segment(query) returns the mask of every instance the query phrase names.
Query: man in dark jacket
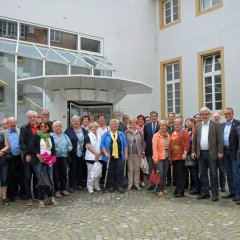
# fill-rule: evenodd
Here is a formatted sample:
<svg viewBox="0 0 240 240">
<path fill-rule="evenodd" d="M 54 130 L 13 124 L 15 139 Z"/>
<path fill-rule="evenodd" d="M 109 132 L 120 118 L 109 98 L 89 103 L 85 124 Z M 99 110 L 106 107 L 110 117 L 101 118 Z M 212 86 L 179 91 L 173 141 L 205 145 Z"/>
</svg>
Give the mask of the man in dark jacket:
<svg viewBox="0 0 240 240">
<path fill-rule="evenodd" d="M 228 107 L 224 109 L 224 113 L 226 121 L 222 124 L 223 133 L 224 147 L 224 156 L 222 160 L 222 164 L 225 172 L 227 176 L 227 180 L 229 189 L 229 194 L 223 197 L 224 198 L 233 198 L 234 201 L 239 201 L 240 199 L 240 176 L 239 167 L 237 163 L 238 140 L 236 129 L 240 124 L 240 122 L 239 121 L 233 118 L 234 114 L 234 112 L 232 108 Z"/>
<path fill-rule="evenodd" d="M 19 146 L 20 145 L 22 159 L 24 163 L 25 183 L 25 187 L 26 197 L 27 201 L 26 202 L 27 206 L 32 206 L 32 202 L 31 185 L 32 175 L 33 177 L 33 186 L 34 198 L 38 199 L 38 194 L 36 186 L 37 182 L 36 176 L 33 170 L 33 168 L 31 162 L 31 158 L 32 158 L 29 150 L 30 144 L 34 135 L 37 134 L 37 133 L 39 129 L 36 122 L 37 118 L 37 113 L 34 111 L 31 111 L 31 110 L 27 112 L 28 123 L 20 128 Z"/>
</svg>

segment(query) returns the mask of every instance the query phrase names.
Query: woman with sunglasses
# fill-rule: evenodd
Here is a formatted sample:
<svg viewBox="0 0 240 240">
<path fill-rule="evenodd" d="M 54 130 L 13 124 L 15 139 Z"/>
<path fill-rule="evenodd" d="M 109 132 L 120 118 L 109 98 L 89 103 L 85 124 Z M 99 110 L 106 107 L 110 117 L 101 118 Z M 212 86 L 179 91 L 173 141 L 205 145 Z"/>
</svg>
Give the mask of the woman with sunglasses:
<svg viewBox="0 0 240 240">
<path fill-rule="evenodd" d="M 44 160 L 41 155 L 45 153 L 49 153 L 52 157 L 56 155 L 55 146 L 54 140 L 52 136 L 50 136 L 51 124 L 49 121 L 45 122 L 40 125 L 40 129 L 37 134 L 33 137 L 30 147 L 30 151 L 32 155 L 32 160 L 33 168 L 37 177 L 38 182 L 39 180 L 44 166 L 47 167 L 48 175 L 52 183 L 53 183 L 53 166 L 50 167 L 44 164 Z M 38 186 L 38 195 L 39 205 L 37 205 L 41 208 L 45 208 L 44 199 L 44 193 Z M 54 206 L 58 205 L 57 204 L 57 203 L 53 196 L 53 189 L 51 188 L 48 192 L 47 194 L 50 200 L 50 203 Z"/>
</svg>

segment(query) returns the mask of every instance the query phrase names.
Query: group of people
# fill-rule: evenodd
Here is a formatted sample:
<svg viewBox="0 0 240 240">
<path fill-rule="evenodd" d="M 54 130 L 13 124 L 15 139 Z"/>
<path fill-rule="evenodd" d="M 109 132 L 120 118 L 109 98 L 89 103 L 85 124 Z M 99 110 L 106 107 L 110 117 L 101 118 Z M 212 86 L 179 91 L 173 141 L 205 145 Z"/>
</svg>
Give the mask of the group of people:
<svg viewBox="0 0 240 240">
<path fill-rule="evenodd" d="M 74 115 L 71 120 L 71 126 L 64 131 L 62 123 L 58 121 L 49 121 L 50 113 L 47 109 L 42 110 L 40 115 L 31 110 L 27 112 L 27 123 L 18 130 L 16 118 L 12 117 L 2 120 L 2 125 L 4 129 L 0 134 L 0 175 L 3 204 L 8 205 L 18 197 L 26 201 L 27 206 L 33 206 L 33 199 L 38 199 L 38 206 L 42 209 L 45 205 L 44 196 L 48 196 L 50 203 L 55 207 L 58 203 L 56 199 L 73 193 L 77 190 L 82 191 L 86 188 L 91 195 L 95 191 L 100 191 L 102 186 L 112 192 L 117 189 L 122 194 L 125 190 L 125 181 L 127 181 L 127 191 L 131 191 L 132 187 L 140 192 L 147 182 L 148 176 L 140 168 L 141 162 L 146 157 L 150 174 L 155 171 L 161 176 L 162 181 L 153 185 L 148 185 L 148 190 L 153 190 L 157 197 L 168 194 L 166 186 L 175 185 L 174 197 L 183 197 L 185 189 L 190 187 L 192 194 L 197 194 L 199 199 L 206 199 L 212 197 L 212 201 L 218 201 L 219 189 L 224 193 L 227 178 L 229 193 L 223 198 L 231 198 L 240 206 L 240 177 L 238 153 L 240 133 L 240 122 L 234 119 L 234 110 L 228 107 L 224 111 L 225 121 L 221 124 L 221 116 L 217 113 L 212 114 L 208 108 L 204 107 L 192 118 L 187 118 L 184 122 L 181 116 L 176 117 L 174 112 L 169 112 L 167 120 L 158 120 L 158 113 L 154 111 L 150 112 L 150 116 L 145 116 L 141 114 L 136 117 L 130 118 L 128 114 L 123 114 L 123 123 L 119 112 L 114 112 L 112 118 L 107 126 L 104 115 L 100 113 L 96 121 L 93 116 L 81 116 Z M 44 169 L 46 169 L 52 186 L 46 193 L 38 184 Z M 100 162 L 102 176 L 93 177 L 92 173 L 96 162 Z M 56 157 L 56 162 L 50 166 L 45 164 L 44 154 Z M 187 159 L 191 161 L 191 165 L 186 165 Z"/>
</svg>

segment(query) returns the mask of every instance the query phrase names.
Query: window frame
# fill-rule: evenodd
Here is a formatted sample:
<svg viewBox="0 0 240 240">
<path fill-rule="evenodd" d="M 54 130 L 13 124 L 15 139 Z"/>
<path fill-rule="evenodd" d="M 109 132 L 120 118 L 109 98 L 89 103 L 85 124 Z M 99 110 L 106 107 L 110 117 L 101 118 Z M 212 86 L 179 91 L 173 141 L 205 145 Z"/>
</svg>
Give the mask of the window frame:
<svg viewBox="0 0 240 240">
<path fill-rule="evenodd" d="M 0 20 L 2 20 L 1 29 L 2 33 L 2 37 L 6 38 L 10 38 L 17 39 L 18 31 L 18 27 L 16 22 L 11 21 L 3 19 Z M 11 34 L 9 34 L 9 29 L 11 30 Z"/>
<path fill-rule="evenodd" d="M 160 62 L 160 74 L 161 98 L 161 117 L 162 119 L 167 118 L 168 113 L 167 100 L 167 74 L 166 67 L 178 63 L 179 65 L 179 79 L 176 81 L 171 80 L 173 85 L 179 82 L 180 100 L 180 112 L 176 114 L 179 115 L 183 115 L 183 103 L 182 84 L 182 57 L 178 57 L 176 58 L 167 60 L 167 61 Z M 173 107 L 173 111 L 175 111 L 175 102 L 174 93 L 173 95 L 173 100 L 174 102 Z"/>
<path fill-rule="evenodd" d="M 173 0 L 159 0 L 159 12 L 160 24 L 160 28 L 161 30 L 166 28 L 169 27 L 173 26 L 181 22 L 181 0 L 177 0 L 178 2 L 178 18 L 177 20 L 173 20 Z M 171 4 L 171 22 L 166 24 L 165 6 L 168 3 L 166 2 L 170 2 Z"/>
<path fill-rule="evenodd" d="M 61 31 L 53 29 L 51 29 L 50 32 L 50 44 L 52 42 L 57 43 L 61 43 L 62 41 L 62 36 Z M 60 40 L 56 39 L 56 33 L 60 34 L 59 35 L 59 39 Z M 52 36 L 52 32 L 53 34 L 53 39 Z"/>
<path fill-rule="evenodd" d="M 78 39 L 79 43 L 78 41 L 79 51 L 81 52 L 86 53 L 90 54 L 89 53 L 93 54 L 97 56 L 103 56 L 103 39 L 95 37 L 90 37 L 86 35 L 79 35 L 79 41 Z M 94 40 L 100 42 L 100 52 L 96 52 L 84 50 L 80 49 L 82 48 L 81 43 L 81 39 L 83 38 L 91 40 Z"/>
<path fill-rule="evenodd" d="M 204 9 L 202 7 L 202 1 L 204 0 L 195 0 L 196 2 L 195 1 L 196 9 L 196 16 L 202 16 L 200 15 L 205 14 L 216 10 L 223 7 L 223 0 L 220 0 L 219 4 L 212 6 L 212 5 L 211 3 L 211 7 Z M 210 0 L 211 2 L 212 4 L 212 0 Z"/>
<path fill-rule="evenodd" d="M 6 98 L 6 84 L 4 84 L 4 81 L 0 79 L 0 88 L 4 89 L 3 90 L 2 92 L 3 98 L 3 100 L 0 99 L 0 106 L 5 106 Z"/>
<path fill-rule="evenodd" d="M 209 77 L 211 76 L 213 81 L 214 77 L 220 75 L 218 74 L 220 71 L 221 81 L 221 94 L 222 108 L 218 110 L 215 109 L 216 102 L 215 99 L 215 91 L 213 88 L 215 88 L 215 82 L 212 81 L 212 102 L 213 105 L 211 111 L 216 111 L 222 114 L 224 110 L 225 106 L 225 81 L 224 60 L 224 48 L 222 47 L 218 47 L 220 48 L 216 48 L 201 52 L 198 53 L 198 79 L 199 99 L 199 110 L 206 105 L 205 96 L 205 77 Z M 209 73 L 205 73 L 204 67 L 205 67 L 204 63 L 204 59 L 207 57 L 216 56 L 216 55 L 220 55 L 221 61 L 221 70 L 216 71 Z M 213 68 L 213 63 L 212 65 L 212 70 Z"/>
</svg>

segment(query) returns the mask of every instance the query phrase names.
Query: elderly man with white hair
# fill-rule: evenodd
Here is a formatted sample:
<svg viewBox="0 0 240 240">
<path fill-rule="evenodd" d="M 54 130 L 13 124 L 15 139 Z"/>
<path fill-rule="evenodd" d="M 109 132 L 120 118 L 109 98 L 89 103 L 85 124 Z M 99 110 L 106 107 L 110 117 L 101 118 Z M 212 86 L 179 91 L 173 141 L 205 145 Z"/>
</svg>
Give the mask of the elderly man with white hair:
<svg viewBox="0 0 240 240">
<path fill-rule="evenodd" d="M 221 124 L 215 122 L 210 119 L 210 108 L 204 107 L 200 110 L 200 114 L 202 122 L 197 125 L 194 134 L 192 142 L 192 158 L 198 159 L 199 171 L 200 175 L 201 187 L 201 195 L 198 196 L 198 199 L 205 199 L 210 198 L 209 189 L 208 169 L 210 169 L 210 176 L 212 197 L 212 201 L 218 201 L 218 195 L 219 189 L 217 169 L 217 160 L 223 158 L 223 140 L 222 133 Z"/>
<path fill-rule="evenodd" d="M 28 120 L 28 123 L 20 128 L 20 132 L 19 143 L 21 151 L 21 155 L 24 163 L 24 165 L 25 183 L 26 201 L 27 206 L 33 206 L 31 189 L 32 175 L 33 177 L 33 187 L 34 197 L 36 200 L 38 196 L 38 192 L 36 187 L 37 181 L 37 180 L 31 161 L 32 161 L 32 157 L 30 151 L 30 144 L 32 140 L 34 135 L 36 135 L 39 130 L 39 128 L 36 121 L 37 119 L 37 112 L 30 110 L 29 110 L 26 115 Z"/>
</svg>

